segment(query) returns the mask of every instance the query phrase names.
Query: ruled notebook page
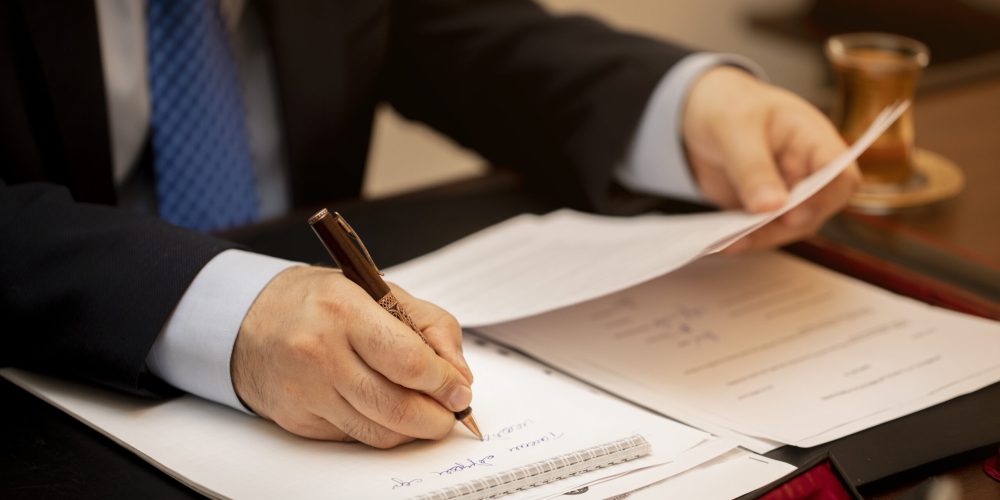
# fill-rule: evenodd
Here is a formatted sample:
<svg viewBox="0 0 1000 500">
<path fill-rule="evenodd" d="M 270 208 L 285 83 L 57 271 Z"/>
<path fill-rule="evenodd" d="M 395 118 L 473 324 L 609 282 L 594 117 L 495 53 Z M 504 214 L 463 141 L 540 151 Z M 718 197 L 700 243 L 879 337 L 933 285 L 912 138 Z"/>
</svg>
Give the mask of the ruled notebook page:
<svg viewBox="0 0 1000 500">
<path fill-rule="evenodd" d="M 363 445 L 314 441 L 293 436 L 269 422 L 190 396 L 156 403 L 6 368 L 0 374 L 87 423 L 193 488 L 209 496 L 244 498 L 409 498 L 494 478 L 514 478 L 526 472 L 537 476 L 526 484 L 562 476 L 558 471 L 538 469 L 539 463 L 567 457 L 590 460 L 587 469 L 641 455 L 645 457 L 607 469 L 608 475 L 670 461 L 711 438 L 706 433 L 657 416 L 597 392 L 517 354 L 468 340 L 464 349 L 475 374 L 473 409 L 487 441 L 481 442 L 458 424 L 445 440 L 416 442 L 389 450 L 376 450 Z M 597 456 L 592 449 L 626 444 L 624 453 Z M 651 445 L 646 450 L 634 439 L 639 434 Z M 489 497 L 492 492 L 480 491 L 471 497 Z"/>
</svg>

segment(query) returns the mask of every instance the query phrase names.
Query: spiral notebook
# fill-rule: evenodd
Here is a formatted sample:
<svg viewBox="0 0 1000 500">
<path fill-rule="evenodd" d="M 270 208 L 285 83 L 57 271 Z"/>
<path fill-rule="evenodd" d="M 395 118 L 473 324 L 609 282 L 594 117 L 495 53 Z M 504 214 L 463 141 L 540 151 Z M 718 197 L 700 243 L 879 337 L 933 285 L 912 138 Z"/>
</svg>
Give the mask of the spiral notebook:
<svg viewBox="0 0 1000 500">
<path fill-rule="evenodd" d="M 683 454 L 712 442 L 709 434 L 655 415 L 604 394 L 522 356 L 469 337 L 465 345 L 466 357 L 476 371 L 474 410 L 485 440 L 479 441 L 458 424 L 443 441 L 419 441 L 390 450 L 377 450 L 355 444 L 323 442 L 298 438 L 265 421 L 189 396 L 165 402 L 151 402 L 12 369 L 0 370 L 0 374 L 98 430 L 187 485 L 208 496 L 236 498 L 413 498 L 436 499 L 492 498 L 518 492 L 529 497 L 572 490 L 591 482 L 682 459 Z M 726 452 L 731 446 L 718 448 L 716 455 Z"/>
<path fill-rule="evenodd" d="M 623 439 L 562 455 L 446 488 L 416 497 L 419 500 L 442 500 L 480 498 L 495 498 L 596 470 L 645 456 L 651 452 L 651 444 L 639 434 Z"/>
</svg>

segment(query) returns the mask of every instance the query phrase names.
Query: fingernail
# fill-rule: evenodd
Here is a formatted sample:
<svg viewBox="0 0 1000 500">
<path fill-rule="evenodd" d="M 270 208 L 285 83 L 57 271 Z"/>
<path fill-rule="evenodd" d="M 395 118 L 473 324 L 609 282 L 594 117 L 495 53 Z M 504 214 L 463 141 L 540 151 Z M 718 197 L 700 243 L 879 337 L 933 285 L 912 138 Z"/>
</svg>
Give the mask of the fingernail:
<svg viewBox="0 0 1000 500">
<path fill-rule="evenodd" d="M 457 386 L 451 393 L 448 399 L 449 408 L 453 411 L 460 411 L 469 407 L 472 399 L 472 393 L 470 388 L 466 386 Z"/>
<path fill-rule="evenodd" d="M 807 222 L 811 220 L 812 215 L 809 209 L 805 208 L 798 208 L 786 214 L 783 219 L 787 226 L 796 227 L 804 226 Z"/>
<path fill-rule="evenodd" d="M 754 192 L 751 200 L 752 204 L 751 209 L 756 211 L 761 210 L 769 210 L 777 208 L 785 202 L 786 194 L 784 190 L 770 185 L 766 185 L 758 188 Z"/>
</svg>

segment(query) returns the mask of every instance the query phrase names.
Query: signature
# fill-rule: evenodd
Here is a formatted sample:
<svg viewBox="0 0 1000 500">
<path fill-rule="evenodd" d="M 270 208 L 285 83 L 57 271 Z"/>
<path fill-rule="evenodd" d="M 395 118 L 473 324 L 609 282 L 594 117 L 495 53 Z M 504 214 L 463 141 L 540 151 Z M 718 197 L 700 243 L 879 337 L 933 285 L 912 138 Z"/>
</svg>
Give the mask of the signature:
<svg viewBox="0 0 1000 500">
<path fill-rule="evenodd" d="M 421 483 L 423 479 L 417 478 L 410 480 L 404 480 L 397 478 L 391 478 L 394 483 L 392 490 L 394 490 L 398 488 L 402 488 L 409 487 L 415 484 Z"/>
<path fill-rule="evenodd" d="M 454 462 L 454 465 L 442 471 L 434 471 L 439 476 L 449 475 L 469 469 L 481 466 L 493 466 L 494 455 L 489 455 L 477 460 L 470 458 L 465 459 L 463 462 Z"/>
</svg>

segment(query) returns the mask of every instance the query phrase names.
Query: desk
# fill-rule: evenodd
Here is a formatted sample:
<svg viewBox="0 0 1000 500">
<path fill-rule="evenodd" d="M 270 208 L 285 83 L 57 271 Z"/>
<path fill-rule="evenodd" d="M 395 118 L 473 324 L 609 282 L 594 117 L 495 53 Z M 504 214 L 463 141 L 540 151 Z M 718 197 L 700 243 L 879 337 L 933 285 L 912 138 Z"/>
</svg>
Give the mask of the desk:
<svg viewBox="0 0 1000 500">
<path fill-rule="evenodd" d="M 0 463 L 0 498 L 51 496 L 82 498 L 134 497 L 151 498 L 196 497 L 194 493 L 115 444 L 66 415 L 8 383 L 1 382 L 0 395 L 8 408 L 17 409 L 0 413 L 0 437 L 5 447 Z M 343 212 L 366 238 L 366 243 L 379 262 L 389 266 L 430 251 L 456 239 L 521 212 L 543 213 L 555 207 L 550 203 L 521 191 L 514 176 L 496 175 L 381 201 L 340 203 L 330 206 Z M 834 453 L 854 454 L 851 460 L 884 460 L 887 449 L 900 443 L 937 442 L 950 454 L 962 452 L 957 461 L 945 461 L 879 482 L 881 468 L 863 478 L 865 494 L 875 495 L 901 488 L 938 471 L 966 467 L 970 485 L 1000 494 L 1000 483 L 993 483 L 975 469 L 989 449 L 973 446 L 948 432 L 948 427 L 930 432 L 903 427 L 894 431 L 889 423 L 859 434 L 863 447 L 844 439 L 834 443 Z M 307 210 L 230 235 L 262 252 L 310 262 L 326 261 L 322 247 L 317 245 L 305 222 L 311 211 Z M 1000 384 L 984 390 L 993 391 L 991 408 L 983 406 L 982 401 L 960 398 L 983 416 L 1000 414 Z M 814 451 L 784 448 L 771 453 L 775 457 L 798 463 L 808 459 Z M 946 415 L 934 413 L 939 406 L 922 412 L 939 420 L 928 428 L 934 429 Z M 412 238 L 418 231 L 423 238 Z M 403 240 L 413 244 L 400 245 Z M 999 434 L 992 440 L 1000 442 Z"/>
</svg>

